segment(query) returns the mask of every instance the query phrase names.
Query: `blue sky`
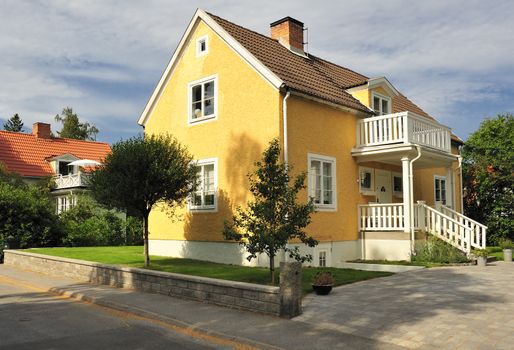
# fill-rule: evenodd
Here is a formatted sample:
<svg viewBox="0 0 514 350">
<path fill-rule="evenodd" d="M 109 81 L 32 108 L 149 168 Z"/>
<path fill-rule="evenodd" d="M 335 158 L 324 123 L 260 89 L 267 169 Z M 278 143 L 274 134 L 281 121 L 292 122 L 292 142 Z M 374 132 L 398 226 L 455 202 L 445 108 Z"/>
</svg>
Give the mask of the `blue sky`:
<svg viewBox="0 0 514 350">
<path fill-rule="evenodd" d="M 17 112 L 28 127 L 35 121 L 51 122 L 53 131 L 59 128 L 52 118 L 66 106 L 71 106 L 82 119 L 96 125 L 100 130 L 97 140 L 111 142 L 134 135 L 142 131 L 136 122 L 195 10 L 199 7 L 239 24 L 265 34 L 269 34 L 269 23 L 288 15 L 303 21 L 309 29 L 309 52 L 369 76 L 385 76 L 404 94 L 464 138 L 477 129 L 483 118 L 506 112 L 514 112 L 514 25 L 511 17 L 514 12 L 514 1 L 377 1 L 355 0 L 314 2 L 285 0 L 279 1 L 106 1 L 26 1 L 4 0 L 0 4 L 0 117 L 3 121 Z"/>
</svg>

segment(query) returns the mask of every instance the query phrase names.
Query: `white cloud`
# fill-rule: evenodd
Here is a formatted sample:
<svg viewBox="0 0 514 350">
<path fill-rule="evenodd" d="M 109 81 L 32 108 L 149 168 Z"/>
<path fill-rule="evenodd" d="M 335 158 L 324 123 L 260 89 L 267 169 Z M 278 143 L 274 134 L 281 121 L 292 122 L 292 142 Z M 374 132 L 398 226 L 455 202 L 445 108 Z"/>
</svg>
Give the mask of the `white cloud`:
<svg viewBox="0 0 514 350">
<path fill-rule="evenodd" d="M 462 117 L 454 114 L 470 100 L 482 101 L 493 109 L 495 104 L 510 106 L 498 84 L 511 87 L 514 82 L 514 48 L 510 15 L 514 12 L 514 2 L 497 0 L 494 4 L 481 1 L 381 1 L 353 0 L 317 2 L 288 0 L 251 2 L 243 1 L 118 1 L 114 0 L 78 1 L 57 0 L 44 2 L 11 0 L 0 3 L 0 77 L 0 117 L 7 117 L 18 111 L 27 123 L 44 118 L 51 119 L 63 106 L 72 105 L 85 119 L 116 131 L 122 121 L 129 125 L 127 129 L 137 128 L 135 121 L 152 89 L 139 98 L 116 91 L 95 90 L 87 83 L 105 84 L 129 91 L 136 86 L 154 86 L 193 14 L 196 7 L 201 7 L 218 15 L 265 34 L 269 33 L 269 23 L 288 14 L 303 21 L 309 28 L 309 46 L 312 53 L 371 76 L 385 75 L 407 96 L 451 126 L 458 129 Z M 106 115 L 117 121 L 111 125 L 105 121 Z"/>
</svg>

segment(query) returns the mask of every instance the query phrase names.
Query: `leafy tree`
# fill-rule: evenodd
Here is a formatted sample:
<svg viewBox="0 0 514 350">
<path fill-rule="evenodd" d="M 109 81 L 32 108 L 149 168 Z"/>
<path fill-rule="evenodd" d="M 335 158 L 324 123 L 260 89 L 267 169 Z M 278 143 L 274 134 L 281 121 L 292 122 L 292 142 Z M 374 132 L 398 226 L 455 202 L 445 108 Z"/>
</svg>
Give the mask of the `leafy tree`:
<svg viewBox="0 0 514 350">
<path fill-rule="evenodd" d="M 5 170 L 0 170 L 0 203 L 0 258 L 3 256 L 2 250 L 5 244 L 10 248 L 28 248 L 33 247 L 56 246 L 60 245 L 62 236 L 62 231 L 57 217 L 55 213 L 55 207 L 51 201 L 48 189 L 35 185 L 29 185 L 19 181 L 19 177 L 6 173 Z"/>
<path fill-rule="evenodd" d="M 514 116 L 508 112 L 507 114 L 501 114 L 494 118 L 483 121 L 479 129 L 471 135 L 465 143 L 463 150 L 463 173 L 465 189 L 465 211 L 468 216 L 488 226 L 488 239 L 490 244 L 497 244 L 501 238 L 509 237 L 514 240 Z"/>
<path fill-rule="evenodd" d="M 166 203 L 170 211 L 183 203 L 189 194 L 193 191 L 196 178 L 196 170 L 192 157 L 182 145 L 172 137 L 168 135 L 152 136 L 144 137 L 140 136 L 116 143 L 112 146 L 112 153 L 107 156 L 102 167 L 94 172 L 91 181 L 91 189 L 95 198 L 100 202 L 112 207 L 124 210 L 143 219 L 144 226 L 143 230 L 145 259 L 145 266 L 149 266 L 148 241 L 148 216 L 157 203 Z"/>
<path fill-rule="evenodd" d="M 18 114 L 16 112 L 4 125 L 4 130 L 14 132 L 20 132 L 23 130 L 23 126 L 24 124 Z"/>
<path fill-rule="evenodd" d="M 250 255 L 246 258 L 250 261 L 259 254 L 265 253 L 269 256 L 271 281 L 275 284 L 275 257 L 280 250 L 285 250 L 291 258 L 303 262 L 312 260 L 312 256 L 308 254 L 304 256 L 301 255 L 298 247 L 291 248 L 286 245 L 291 240 L 299 240 L 310 247 L 316 246 L 318 242 L 302 230 L 310 224 L 310 216 L 314 211 L 312 199 L 306 203 L 297 203 L 297 195 L 299 191 L 305 188 L 306 173 L 302 173 L 291 180 L 288 166 L 279 162 L 280 154 L 280 148 L 278 140 L 274 138 L 263 154 L 263 160 L 255 163 L 256 169 L 253 173 L 248 175 L 250 182 L 250 190 L 254 197 L 254 201 L 247 202 L 247 208 L 238 207 L 236 215 L 232 217 L 233 223 L 225 222 L 224 237 L 228 240 L 234 240 L 242 244 Z"/>
<path fill-rule="evenodd" d="M 62 129 L 57 132 L 60 137 L 67 138 L 77 139 L 82 140 L 96 140 L 96 135 L 99 131 L 95 126 L 87 122 L 81 123 L 76 113 L 74 113 L 71 107 L 67 107 L 62 110 L 61 115 L 56 115 L 54 120 L 62 123 Z"/>
</svg>

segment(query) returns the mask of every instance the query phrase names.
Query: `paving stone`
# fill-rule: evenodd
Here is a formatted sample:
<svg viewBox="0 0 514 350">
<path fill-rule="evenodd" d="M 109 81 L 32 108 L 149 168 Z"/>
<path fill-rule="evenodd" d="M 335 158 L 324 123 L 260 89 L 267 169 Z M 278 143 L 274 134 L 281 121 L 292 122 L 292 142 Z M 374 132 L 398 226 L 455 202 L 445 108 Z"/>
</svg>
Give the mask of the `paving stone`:
<svg viewBox="0 0 514 350">
<path fill-rule="evenodd" d="M 485 268 L 478 268 L 474 266 L 435 268 L 398 274 L 393 276 L 334 288 L 333 292 L 327 298 L 310 295 L 304 298 L 304 314 L 294 319 L 346 333 L 353 334 L 414 349 L 514 349 L 514 293 L 512 293 L 512 282 L 514 278 L 514 263 L 495 262 L 490 264 Z"/>
</svg>

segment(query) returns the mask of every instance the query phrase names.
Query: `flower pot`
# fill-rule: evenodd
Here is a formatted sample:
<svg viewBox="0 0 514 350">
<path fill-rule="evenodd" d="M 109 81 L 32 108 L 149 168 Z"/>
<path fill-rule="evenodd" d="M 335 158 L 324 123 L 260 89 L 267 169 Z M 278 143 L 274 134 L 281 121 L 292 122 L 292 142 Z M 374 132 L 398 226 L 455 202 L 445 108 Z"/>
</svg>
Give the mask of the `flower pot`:
<svg viewBox="0 0 514 350">
<path fill-rule="evenodd" d="M 331 285 L 312 285 L 313 289 L 317 295 L 325 295 L 329 294 L 332 289 L 333 286 Z"/>
<path fill-rule="evenodd" d="M 504 249 L 503 251 L 504 261 L 507 262 L 512 262 L 513 256 L 513 249 Z"/>
<path fill-rule="evenodd" d="M 487 257 L 482 256 L 478 256 L 477 259 L 477 266 L 485 267 L 487 264 Z"/>
</svg>

